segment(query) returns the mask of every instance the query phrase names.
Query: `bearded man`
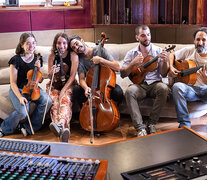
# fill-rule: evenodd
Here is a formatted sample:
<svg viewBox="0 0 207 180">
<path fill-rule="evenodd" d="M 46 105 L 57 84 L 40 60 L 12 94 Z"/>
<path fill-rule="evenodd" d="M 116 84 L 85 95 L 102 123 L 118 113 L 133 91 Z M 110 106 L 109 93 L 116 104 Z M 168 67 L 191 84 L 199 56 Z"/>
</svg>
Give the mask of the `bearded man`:
<svg viewBox="0 0 207 180">
<path fill-rule="evenodd" d="M 169 67 L 168 56 L 167 52 L 163 50 L 159 47 L 151 43 L 151 35 L 149 27 L 145 25 L 140 25 L 135 30 L 136 35 L 135 36 L 138 42 L 138 46 L 128 52 L 125 57 L 123 65 L 120 72 L 122 78 L 130 76 L 134 67 L 137 67 L 138 70 L 142 69 L 144 63 L 146 59 L 150 56 L 159 57 L 157 60 L 158 66 L 151 72 L 147 72 L 146 75 L 141 83 L 135 83 L 130 85 L 127 89 L 125 93 L 126 102 L 128 107 L 129 112 L 134 126 L 138 134 L 137 135 L 138 137 L 147 135 L 147 133 L 152 134 L 157 132 L 155 126 L 160 117 L 160 113 L 162 108 L 165 104 L 167 100 L 168 95 L 170 91 L 167 85 L 162 82 L 162 77 L 166 77 Z M 143 122 L 142 116 L 139 108 L 138 101 L 148 97 L 154 98 L 153 108 L 152 106 L 151 112 L 147 121 L 147 127 Z"/>
<path fill-rule="evenodd" d="M 183 83 L 184 82 L 177 82 L 173 85 L 172 89 L 172 93 L 175 106 L 177 115 L 177 120 L 179 124 L 179 127 L 186 126 L 190 128 L 191 126 L 191 122 L 189 117 L 189 113 L 187 105 L 187 101 L 201 101 L 205 103 L 207 103 L 207 72 L 206 68 L 207 62 L 207 28 L 205 27 L 201 27 L 196 30 L 193 35 L 194 41 L 194 46 L 192 47 L 187 47 L 170 54 L 169 59 L 169 65 L 170 67 L 169 76 L 173 77 L 177 77 L 179 75 L 180 71 L 174 67 L 174 64 L 175 60 L 193 60 L 197 66 L 201 66 L 203 68 L 200 68 L 197 72 L 197 78 L 196 83 L 192 85 Z"/>
</svg>

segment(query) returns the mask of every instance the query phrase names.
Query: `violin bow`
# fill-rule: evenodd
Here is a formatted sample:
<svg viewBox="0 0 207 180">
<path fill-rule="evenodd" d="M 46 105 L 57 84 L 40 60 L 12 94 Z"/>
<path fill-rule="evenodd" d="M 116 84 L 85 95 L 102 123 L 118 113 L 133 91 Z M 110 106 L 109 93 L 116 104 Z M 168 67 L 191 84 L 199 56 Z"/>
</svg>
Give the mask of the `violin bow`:
<svg viewBox="0 0 207 180">
<path fill-rule="evenodd" d="M 93 120 L 92 105 L 92 93 L 90 93 L 88 99 L 89 97 L 89 105 L 90 109 L 89 107 L 90 111 L 90 116 L 91 130 L 90 139 L 90 143 L 93 144 L 94 142 L 94 135 Z"/>
<path fill-rule="evenodd" d="M 27 112 L 27 108 L 25 104 L 26 103 L 23 103 L 25 108 L 26 113 L 28 118 L 29 125 L 31 129 L 32 134 L 34 135 L 34 132 L 31 122 L 28 111 Z"/>
<path fill-rule="evenodd" d="M 44 113 L 43 117 L 42 124 L 44 124 L 45 117 L 46 115 L 47 109 L 49 98 L 51 91 L 52 83 L 54 78 L 55 70 L 56 66 L 57 68 L 57 61 L 55 61 L 55 68 L 53 70 L 52 78 L 51 79 L 51 83 L 49 89 L 47 100 L 47 101 Z"/>
</svg>

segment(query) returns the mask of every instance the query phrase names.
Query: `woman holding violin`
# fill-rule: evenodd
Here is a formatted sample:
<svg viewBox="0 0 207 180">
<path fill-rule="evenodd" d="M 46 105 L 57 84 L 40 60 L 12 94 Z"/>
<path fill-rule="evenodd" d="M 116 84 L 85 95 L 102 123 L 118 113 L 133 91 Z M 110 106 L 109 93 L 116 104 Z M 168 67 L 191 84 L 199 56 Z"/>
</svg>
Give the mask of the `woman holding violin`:
<svg viewBox="0 0 207 180">
<path fill-rule="evenodd" d="M 51 117 L 52 121 L 49 127 L 52 132 L 58 137 L 60 137 L 60 142 L 68 142 L 70 135 L 70 122 L 72 115 L 72 92 L 73 88 L 76 84 L 75 76 L 77 71 L 79 60 L 77 55 L 73 52 L 69 52 L 68 41 L 68 36 L 64 33 L 58 33 L 55 37 L 53 43 L 52 49 L 48 61 L 48 75 L 51 80 L 47 85 L 47 92 L 53 100 L 53 105 L 50 112 Z"/>
<path fill-rule="evenodd" d="M 161 109 L 166 102 L 169 91 L 168 86 L 162 82 L 162 76 L 166 76 L 168 71 L 168 56 L 167 52 L 158 47 L 151 43 L 151 35 L 149 27 L 144 25 L 137 27 L 135 31 L 136 33 L 136 39 L 139 43 L 138 46 L 128 52 L 125 57 L 123 65 L 120 71 L 122 78 L 129 76 L 134 66 L 140 68 L 145 65 L 142 63 L 146 61 L 145 60 L 149 55 L 154 56 L 160 57 L 157 59 L 155 68 L 148 72 L 147 73 L 143 81 L 139 84 L 133 84 L 128 87 L 125 93 L 126 101 L 130 114 L 134 126 L 138 133 L 137 136 L 143 136 L 147 135 L 147 129 L 150 134 L 156 133 L 156 129 L 155 125 L 159 119 Z M 141 100 L 147 97 L 155 98 L 151 112 L 149 116 L 147 128 L 144 126 L 142 118 L 141 113 L 139 109 L 138 100 Z"/>
<path fill-rule="evenodd" d="M 36 80 L 29 82 L 28 77 L 31 81 L 32 78 L 28 75 L 36 67 L 39 75 L 41 75 L 41 64 L 40 60 L 37 60 L 37 56 L 35 53 L 36 45 L 36 41 L 34 35 L 30 33 L 23 33 L 20 38 L 19 42 L 16 48 L 16 55 L 11 58 L 9 62 L 10 70 L 10 86 L 9 95 L 15 110 L 14 112 L 2 122 L 0 136 L 7 135 L 14 133 L 18 126 L 25 137 L 28 134 L 32 134 L 31 127 L 28 121 L 20 124 L 20 121 L 26 118 L 28 114 L 29 105 L 30 103 L 30 99 L 37 105 L 31 116 L 31 122 L 34 132 L 38 131 L 42 126 L 42 120 L 46 106 L 48 95 L 41 89 L 39 89 Z M 23 89 L 29 84 L 31 84 L 31 87 L 35 87 L 28 92 L 34 92 L 38 89 L 38 93 L 37 98 L 34 100 L 30 98 L 31 94 L 22 94 Z M 52 100 L 49 98 L 48 105 L 48 110 L 52 104 Z M 40 82 L 43 80 L 40 76 Z"/>
</svg>

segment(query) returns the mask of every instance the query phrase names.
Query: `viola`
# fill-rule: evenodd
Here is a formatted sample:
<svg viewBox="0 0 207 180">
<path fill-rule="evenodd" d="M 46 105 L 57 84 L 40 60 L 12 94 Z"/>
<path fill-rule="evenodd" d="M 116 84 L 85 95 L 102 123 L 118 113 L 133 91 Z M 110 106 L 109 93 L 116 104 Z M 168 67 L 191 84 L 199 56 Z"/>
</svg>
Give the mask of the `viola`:
<svg viewBox="0 0 207 180">
<path fill-rule="evenodd" d="M 40 95 L 40 88 L 38 86 L 39 81 L 42 79 L 42 75 L 40 71 L 39 72 L 38 67 L 35 66 L 34 69 L 29 70 L 27 73 L 27 77 L 28 81 L 27 85 L 24 86 L 22 92 L 22 94 L 26 94 L 29 95 L 30 99 L 34 101 L 39 99 Z M 37 60 L 41 60 L 42 57 L 39 52 L 37 55 Z"/>
<path fill-rule="evenodd" d="M 62 55 L 61 51 L 58 49 L 56 52 L 56 57 L 59 57 L 59 61 L 58 66 L 60 67 L 60 71 L 56 73 L 55 72 L 54 79 L 54 80 L 52 84 L 55 89 L 60 90 L 63 88 L 69 77 L 65 74 L 68 72 L 69 68 L 67 64 L 63 64 Z"/>
<path fill-rule="evenodd" d="M 79 116 L 81 127 L 87 131 L 90 131 L 93 127 L 93 130 L 98 132 L 107 131 L 113 130 L 117 125 L 119 121 L 119 114 L 118 109 L 115 102 L 110 98 L 110 94 L 111 90 L 115 87 L 116 79 L 116 75 L 114 71 L 107 67 L 99 64 L 96 64 L 94 68 L 91 68 L 88 72 L 86 76 L 86 82 L 89 87 L 91 87 L 91 94 L 89 99 L 84 103 Z M 102 38 L 98 43 L 98 56 L 102 57 L 101 56 L 101 50 L 106 39 L 106 37 L 105 33 L 100 34 Z"/>
<path fill-rule="evenodd" d="M 180 71 L 180 72 L 176 78 L 175 77 L 175 82 L 182 82 L 186 84 L 190 84 L 192 85 L 196 83 L 197 77 L 197 71 L 202 68 L 203 68 L 203 66 L 196 66 L 196 65 L 195 61 L 191 60 L 177 60 L 176 62 L 175 60 L 175 65 L 176 69 Z M 207 68 L 207 66 L 204 67 L 206 68 Z"/>
<path fill-rule="evenodd" d="M 150 72 L 151 72 L 157 69 L 158 67 L 158 61 L 157 61 L 159 57 L 159 55 L 155 57 L 148 55 L 149 56 L 145 57 L 141 65 L 139 66 L 133 66 L 131 73 L 129 75 L 129 79 L 135 84 L 139 84 L 143 82 L 145 78 L 147 73 Z M 170 51 L 172 50 L 177 46 L 173 45 L 166 48 L 165 47 L 165 51 L 169 52 Z"/>
</svg>

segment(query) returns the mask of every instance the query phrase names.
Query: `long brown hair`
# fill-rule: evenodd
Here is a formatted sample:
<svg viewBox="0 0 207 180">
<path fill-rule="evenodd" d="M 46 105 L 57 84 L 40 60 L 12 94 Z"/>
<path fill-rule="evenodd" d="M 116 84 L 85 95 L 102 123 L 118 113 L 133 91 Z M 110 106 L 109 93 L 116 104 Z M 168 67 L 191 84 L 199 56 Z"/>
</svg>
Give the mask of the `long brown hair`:
<svg viewBox="0 0 207 180">
<path fill-rule="evenodd" d="M 36 40 L 35 36 L 31 33 L 24 33 L 22 34 L 21 34 L 18 45 L 17 44 L 16 50 L 17 51 L 15 51 L 17 55 L 20 55 L 25 53 L 24 48 L 23 50 L 22 46 L 26 41 L 28 37 L 33 37 L 35 40 L 36 42 Z"/>
<path fill-rule="evenodd" d="M 56 35 L 54 39 L 51 51 L 54 53 L 55 53 L 56 49 L 57 51 L 56 45 L 59 37 L 61 37 L 65 39 L 66 39 L 67 43 L 69 42 L 68 35 L 64 33 L 60 33 L 56 34 Z M 69 50 L 69 43 L 68 46 L 67 50 Z"/>
</svg>

